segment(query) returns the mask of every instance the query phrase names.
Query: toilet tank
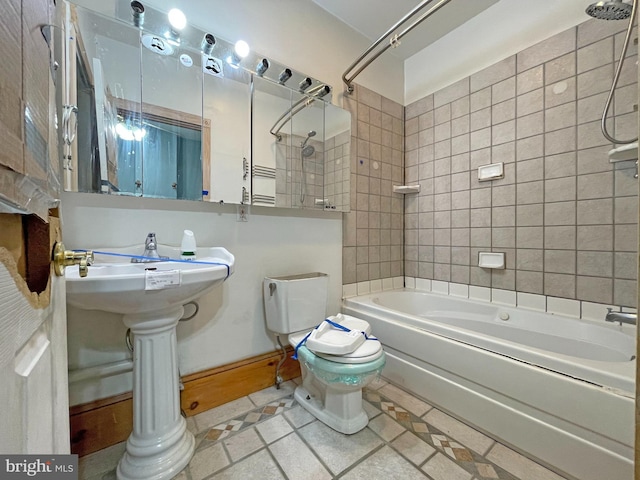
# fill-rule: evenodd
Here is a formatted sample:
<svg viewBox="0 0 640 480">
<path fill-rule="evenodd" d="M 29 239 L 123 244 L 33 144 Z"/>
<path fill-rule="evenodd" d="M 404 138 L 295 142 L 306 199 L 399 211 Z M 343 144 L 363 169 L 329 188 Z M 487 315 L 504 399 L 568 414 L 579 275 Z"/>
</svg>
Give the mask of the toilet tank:
<svg viewBox="0 0 640 480">
<path fill-rule="evenodd" d="M 263 291 L 267 326 L 270 331 L 282 334 L 287 334 L 313 328 L 324 320 L 326 313 L 328 286 L 328 274 L 314 272 L 304 274 L 276 277 L 265 277 L 263 284 Z"/>
</svg>

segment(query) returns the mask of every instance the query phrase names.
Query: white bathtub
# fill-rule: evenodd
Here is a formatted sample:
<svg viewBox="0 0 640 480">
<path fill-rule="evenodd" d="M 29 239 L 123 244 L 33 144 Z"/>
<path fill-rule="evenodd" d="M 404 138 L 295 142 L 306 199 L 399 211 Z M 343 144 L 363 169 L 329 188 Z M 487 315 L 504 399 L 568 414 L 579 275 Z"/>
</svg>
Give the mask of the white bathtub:
<svg viewBox="0 0 640 480">
<path fill-rule="evenodd" d="M 635 336 L 631 329 L 612 324 L 599 323 L 489 303 L 404 289 L 344 299 L 343 312 L 368 320 L 375 334 L 383 343 L 388 358 L 383 376 L 490 435 L 535 458 L 561 474 L 583 480 L 632 480 L 633 474 L 635 363 Z"/>
</svg>

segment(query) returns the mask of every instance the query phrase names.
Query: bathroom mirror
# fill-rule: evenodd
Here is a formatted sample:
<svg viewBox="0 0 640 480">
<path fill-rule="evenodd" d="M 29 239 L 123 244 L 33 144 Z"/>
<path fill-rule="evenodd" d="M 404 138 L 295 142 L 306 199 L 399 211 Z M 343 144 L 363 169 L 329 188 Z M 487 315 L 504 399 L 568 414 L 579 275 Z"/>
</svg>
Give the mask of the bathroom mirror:
<svg viewBox="0 0 640 480">
<path fill-rule="evenodd" d="M 74 28 L 73 56 L 69 60 L 69 67 L 75 69 L 75 84 L 70 85 L 72 105 L 77 105 L 77 130 L 70 157 L 65 164 L 66 175 L 65 189 L 71 190 L 151 197 L 199 200 L 208 186 L 203 181 L 203 167 L 210 162 L 209 153 L 202 148 L 203 140 L 210 131 L 210 124 L 203 121 L 202 75 L 199 56 L 194 56 L 193 67 L 187 67 L 176 55 L 162 54 L 172 51 L 173 47 L 161 38 L 142 35 L 138 28 L 111 19 L 79 7 L 72 7 L 74 22 L 69 28 Z M 189 95 L 175 95 L 184 89 Z"/>
<path fill-rule="evenodd" d="M 83 192 L 299 208 L 348 210 L 348 161 L 338 158 L 340 182 L 336 181 L 336 156 L 349 151 L 350 113 L 330 104 L 331 92 L 323 83 L 254 53 L 238 57 L 232 44 L 190 25 L 179 33 L 167 27 L 166 14 L 145 6 L 143 18 L 136 18 L 128 0 L 118 0 L 113 18 L 67 3 L 67 92 L 63 108 L 65 190 Z M 282 124 L 277 136 L 269 132 L 280 118 Z M 334 136 L 343 134 L 337 145 Z"/>
<path fill-rule="evenodd" d="M 253 152 L 253 204 L 274 204 L 279 207 L 311 208 L 344 211 L 349 211 L 350 137 L 351 116 L 349 112 L 320 100 L 326 91 L 321 88 L 310 89 L 304 94 L 290 90 L 267 80 L 254 78 L 252 138 Z"/>
</svg>

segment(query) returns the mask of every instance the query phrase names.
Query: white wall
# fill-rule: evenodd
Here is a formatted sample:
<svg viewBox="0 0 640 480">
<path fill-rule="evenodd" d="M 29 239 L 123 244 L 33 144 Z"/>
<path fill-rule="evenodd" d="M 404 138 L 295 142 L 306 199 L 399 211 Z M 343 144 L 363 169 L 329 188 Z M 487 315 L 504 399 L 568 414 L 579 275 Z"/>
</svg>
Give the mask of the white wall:
<svg viewBox="0 0 640 480">
<path fill-rule="evenodd" d="M 330 275 L 329 312 L 338 312 L 341 295 L 341 214 L 324 211 L 302 215 L 291 210 L 253 207 L 247 223 L 236 221 L 235 207 L 205 203 L 66 193 L 62 197 L 64 242 L 68 248 L 99 248 L 120 247 L 143 243 L 148 232 L 155 231 L 159 243 L 178 246 L 184 229 L 193 229 L 199 246 L 223 246 L 236 256 L 235 273 L 220 287 L 200 299 L 200 312 L 193 320 L 181 323 L 178 328 L 179 368 L 183 375 L 232 362 L 276 349 L 275 338 L 266 331 L 262 299 L 262 278 L 266 276 L 322 271 Z M 124 343 L 125 328 L 119 315 L 84 311 L 69 307 L 69 370 L 130 358 Z M 70 385 L 70 403 L 77 404 L 131 390 L 129 375 L 122 375 L 103 382 L 92 381 Z"/>
<path fill-rule="evenodd" d="M 407 105 L 541 41 L 582 22 L 589 18 L 584 11 L 590 0 L 500 0 L 499 2 L 405 61 L 405 77 L 404 104 Z"/>
</svg>

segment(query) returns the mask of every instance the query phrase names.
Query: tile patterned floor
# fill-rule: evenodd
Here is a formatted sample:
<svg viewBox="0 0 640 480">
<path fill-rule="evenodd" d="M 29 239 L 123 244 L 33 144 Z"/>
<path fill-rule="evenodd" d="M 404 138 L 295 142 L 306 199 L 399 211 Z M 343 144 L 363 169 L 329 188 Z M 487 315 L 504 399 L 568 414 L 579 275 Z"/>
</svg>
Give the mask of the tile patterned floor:
<svg viewBox="0 0 640 480">
<path fill-rule="evenodd" d="M 288 479 L 321 480 L 329 479 L 366 480 L 388 478 L 438 480 L 563 480 L 560 476 L 440 411 L 421 400 L 380 379 L 364 391 L 364 406 L 370 420 L 366 429 L 349 436 L 337 433 L 314 418 L 292 399 L 296 382 L 287 382 L 278 390 L 272 387 L 189 418 L 187 424 L 196 437 L 196 451 L 188 467 L 175 478 L 181 480 L 257 479 L 262 480 Z M 80 459 L 80 478 L 90 480 L 115 480 L 115 467 L 125 447 L 122 443 Z"/>
</svg>

